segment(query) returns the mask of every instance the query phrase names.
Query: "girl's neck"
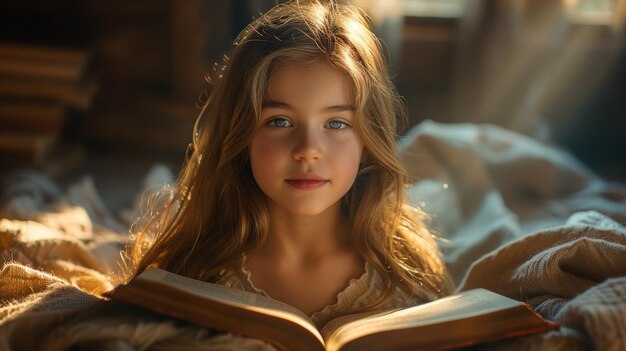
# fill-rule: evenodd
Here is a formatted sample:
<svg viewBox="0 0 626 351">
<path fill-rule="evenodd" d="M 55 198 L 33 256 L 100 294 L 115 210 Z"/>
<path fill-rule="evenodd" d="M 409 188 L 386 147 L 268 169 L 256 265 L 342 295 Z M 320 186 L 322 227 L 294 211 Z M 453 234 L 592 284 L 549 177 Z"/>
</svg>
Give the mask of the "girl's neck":
<svg viewBox="0 0 626 351">
<path fill-rule="evenodd" d="M 270 206 L 270 226 L 267 240 L 257 251 L 261 256 L 278 258 L 283 262 L 300 263 L 314 261 L 326 255 L 334 253 L 345 248 L 345 239 L 347 227 L 345 219 L 341 212 L 341 206 L 339 202 L 316 216 L 296 216 L 283 209 Z"/>
</svg>

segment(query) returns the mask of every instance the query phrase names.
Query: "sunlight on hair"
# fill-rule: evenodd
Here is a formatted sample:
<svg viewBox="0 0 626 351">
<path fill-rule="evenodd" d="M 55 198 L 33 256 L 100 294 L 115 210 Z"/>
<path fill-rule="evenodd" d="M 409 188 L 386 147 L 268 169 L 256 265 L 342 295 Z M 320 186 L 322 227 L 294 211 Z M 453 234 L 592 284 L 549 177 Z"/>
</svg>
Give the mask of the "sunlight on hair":
<svg viewBox="0 0 626 351">
<path fill-rule="evenodd" d="M 312 7 L 311 16 L 310 15 L 310 20 L 315 27 L 322 27 L 324 24 L 328 15 L 328 11 L 326 7 L 324 5 L 320 4 L 316 4 L 316 5 Z"/>
<path fill-rule="evenodd" d="M 270 234 L 270 220 L 265 195 L 259 187 L 252 173 L 249 150 L 251 141 L 257 131 L 259 114 L 271 76 L 284 63 L 308 63 L 325 60 L 342 70 L 353 85 L 355 109 L 359 112 L 353 129 L 359 134 L 368 154 L 368 159 L 360 169 L 356 180 L 342 200 L 342 212 L 350 223 L 345 235 L 353 242 L 355 250 L 381 277 L 384 288 L 372 303 L 356 308 L 366 310 L 389 304 L 397 287 L 426 301 L 453 291 L 452 284 L 446 284 L 448 273 L 436 242 L 422 219 L 423 212 L 404 206 L 405 171 L 398 158 L 396 144 L 398 125 L 406 120 L 406 109 L 389 76 L 381 44 L 373 32 L 367 15 L 361 10 L 342 1 L 319 0 L 283 2 L 256 19 L 237 36 L 231 57 L 225 58 L 223 66 L 214 65 L 209 81 L 211 85 L 194 128 L 193 143 L 168 206 L 158 208 L 161 212 L 135 228 L 137 236 L 132 257 L 137 260 L 133 269 L 140 271 L 149 266 L 157 266 L 175 273 L 202 280 L 217 282 L 225 266 L 233 264 L 246 253 L 262 245 Z"/>
<path fill-rule="evenodd" d="M 362 41 L 362 35 L 361 31 L 363 30 L 363 24 L 358 21 L 354 19 L 351 19 L 346 21 L 346 26 L 349 30 L 348 33 L 352 35 L 351 39 L 359 40 L 360 38 Z M 365 43 L 362 43 L 356 42 L 355 45 L 360 46 L 364 44 Z"/>
</svg>

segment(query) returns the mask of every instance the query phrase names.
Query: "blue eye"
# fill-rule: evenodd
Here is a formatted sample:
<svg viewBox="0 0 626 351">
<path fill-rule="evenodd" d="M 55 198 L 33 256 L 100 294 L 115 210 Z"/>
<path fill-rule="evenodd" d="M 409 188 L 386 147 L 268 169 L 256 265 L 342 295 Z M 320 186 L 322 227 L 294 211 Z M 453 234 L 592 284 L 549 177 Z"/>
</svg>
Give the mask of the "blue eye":
<svg viewBox="0 0 626 351">
<path fill-rule="evenodd" d="M 348 128 L 350 126 L 348 123 L 338 120 L 332 120 L 327 123 L 327 126 L 331 129 L 336 129 L 336 130 Z"/>
<path fill-rule="evenodd" d="M 285 128 L 292 127 L 292 125 L 290 121 L 284 118 L 275 118 L 267 122 L 267 125 L 277 128 Z"/>
</svg>

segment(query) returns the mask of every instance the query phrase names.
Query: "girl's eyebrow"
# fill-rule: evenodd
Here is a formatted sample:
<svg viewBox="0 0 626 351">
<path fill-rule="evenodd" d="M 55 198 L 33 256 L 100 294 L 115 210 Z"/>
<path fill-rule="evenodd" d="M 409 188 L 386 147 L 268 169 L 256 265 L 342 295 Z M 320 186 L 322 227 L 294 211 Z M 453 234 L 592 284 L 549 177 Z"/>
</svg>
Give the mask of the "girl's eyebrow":
<svg viewBox="0 0 626 351">
<path fill-rule="evenodd" d="M 288 104 L 283 102 L 272 100 L 264 100 L 262 104 L 262 108 L 279 108 L 291 110 L 294 109 Z"/>
<path fill-rule="evenodd" d="M 334 106 L 330 106 L 326 108 L 326 111 L 331 112 L 353 111 L 356 109 L 351 105 L 336 105 Z"/>
<path fill-rule="evenodd" d="M 288 110 L 293 110 L 293 107 L 288 104 L 284 102 L 272 100 L 264 100 L 261 108 L 280 108 Z M 328 112 L 354 111 L 355 110 L 353 106 L 348 104 L 342 105 L 335 105 L 327 107 L 324 110 Z"/>
</svg>

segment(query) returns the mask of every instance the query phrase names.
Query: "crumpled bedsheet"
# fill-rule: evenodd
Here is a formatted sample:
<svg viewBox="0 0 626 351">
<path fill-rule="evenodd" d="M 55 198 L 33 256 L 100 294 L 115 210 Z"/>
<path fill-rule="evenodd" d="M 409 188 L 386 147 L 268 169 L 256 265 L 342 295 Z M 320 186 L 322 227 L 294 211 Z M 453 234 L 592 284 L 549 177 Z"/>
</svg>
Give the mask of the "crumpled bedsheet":
<svg viewBox="0 0 626 351">
<path fill-rule="evenodd" d="M 481 346 L 486 350 L 626 350 L 626 229 L 626 189 L 623 185 L 604 181 L 565 152 L 495 126 L 463 124 L 446 125 L 426 121 L 414 128 L 399 143 L 400 155 L 415 183 L 407 192 L 411 201 L 430 215 L 430 225 L 438 236 L 455 284 L 460 290 L 475 287 L 485 287 L 514 298 L 528 301 L 538 312 L 562 325 L 562 329 Z M 0 350 L 66 350 L 70 348 L 96 350 L 275 350 L 272 346 L 262 341 L 208 330 L 130 306 L 102 300 L 95 296 L 119 283 L 119 254 L 127 238 L 128 216 L 117 216 L 104 206 L 90 177 L 63 191 L 48 179 L 36 173 L 21 173 L 7 185 L 10 189 L 0 212 Z M 172 177 L 167 169 L 157 166 L 149 172 L 144 189 L 155 189 Z"/>
<path fill-rule="evenodd" d="M 456 124 L 448 125 L 427 121 L 410 130 L 399 145 L 402 159 L 415 183 L 407 192 L 412 202 L 430 215 L 430 225 L 440 237 L 440 243 L 455 284 L 461 290 L 479 287 L 487 288 L 515 299 L 526 301 L 545 317 L 561 323 L 562 329 L 542 334 L 486 345 L 484 349 L 503 350 L 626 350 L 626 204 L 626 187 L 622 184 L 603 180 L 565 151 L 492 125 Z"/>
<path fill-rule="evenodd" d="M 482 257 L 471 266 L 460 288 L 462 290 L 481 287 L 527 302 L 539 313 L 545 317 L 562 325 L 560 330 L 528 337 L 522 349 L 531 350 L 559 349 L 568 350 L 585 350 L 591 348 L 598 350 L 626 350 L 626 227 L 595 211 L 576 213 L 564 226 L 537 232 L 510 243 Z M 514 345 L 519 341 L 508 341 L 504 344 Z"/>
</svg>

